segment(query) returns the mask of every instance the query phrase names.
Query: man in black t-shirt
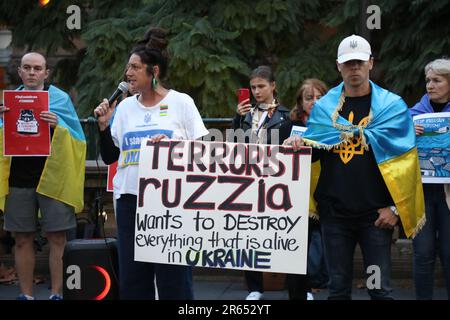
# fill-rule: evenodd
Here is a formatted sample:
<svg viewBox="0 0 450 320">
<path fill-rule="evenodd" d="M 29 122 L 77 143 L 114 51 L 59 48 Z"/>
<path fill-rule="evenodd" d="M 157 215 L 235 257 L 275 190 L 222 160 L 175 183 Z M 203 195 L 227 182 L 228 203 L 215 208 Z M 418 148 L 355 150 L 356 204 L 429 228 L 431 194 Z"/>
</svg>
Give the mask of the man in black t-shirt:
<svg viewBox="0 0 450 320">
<path fill-rule="evenodd" d="M 321 218 L 325 253 L 330 274 L 329 299 L 351 299 L 353 257 L 356 244 L 361 247 L 365 267 L 370 276 L 367 282 L 368 292 L 372 299 L 392 299 L 389 285 L 391 265 L 391 241 L 393 228 L 399 220 L 398 211 L 409 236 L 414 236 L 425 222 L 423 215 L 423 196 L 412 122 L 408 118 L 408 108 L 401 98 L 378 86 L 369 80 L 369 74 L 373 67 L 370 44 L 360 36 L 353 35 L 344 39 L 339 45 L 337 57 L 337 67 L 344 82 L 332 89 L 316 103 L 308 123 L 308 128 L 303 138 L 293 137 L 286 140 L 284 144 L 298 148 L 304 143 L 320 149 L 314 150 L 313 161 L 320 160 L 321 170 L 317 187 L 313 195 Z M 396 161 L 403 157 L 408 157 L 402 169 Z"/>
</svg>

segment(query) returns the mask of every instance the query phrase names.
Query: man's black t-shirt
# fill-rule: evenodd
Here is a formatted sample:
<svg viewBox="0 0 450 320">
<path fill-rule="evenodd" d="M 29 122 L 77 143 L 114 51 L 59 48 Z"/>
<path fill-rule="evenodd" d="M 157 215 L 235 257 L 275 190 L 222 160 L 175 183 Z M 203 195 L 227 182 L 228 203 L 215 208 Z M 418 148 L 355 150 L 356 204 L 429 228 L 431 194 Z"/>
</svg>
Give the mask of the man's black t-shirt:
<svg viewBox="0 0 450 320">
<path fill-rule="evenodd" d="M 393 201 L 380 172 L 372 150 L 369 144 L 369 150 L 365 150 L 361 143 L 360 136 L 354 138 L 351 143 L 326 151 L 320 151 L 321 172 L 317 188 L 314 196 L 318 203 L 318 208 L 321 218 L 333 217 L 338 218 L 356 218 L 375 214 L 377 209 L 393 205 Z M 369 118 L 371 99 L 371 94 L 360 97 L 346 97 L 345 104 L 339 114 L 350 122 L 365 127 Z"/>
<path fill-rule="evenodd" d="M 9 179 L 9 187 L 28 188 L 36 188 L 39 182 L 47 157 L 45 156 L 40 156 L 28 157 L 12 157 L 11 162 L 10 174 Z M 45 85 L 44 90 L 48 91 L 49 87 L 48 85 Z M 54 132 L 51 130 L 51 134 Z"/>
</svg>

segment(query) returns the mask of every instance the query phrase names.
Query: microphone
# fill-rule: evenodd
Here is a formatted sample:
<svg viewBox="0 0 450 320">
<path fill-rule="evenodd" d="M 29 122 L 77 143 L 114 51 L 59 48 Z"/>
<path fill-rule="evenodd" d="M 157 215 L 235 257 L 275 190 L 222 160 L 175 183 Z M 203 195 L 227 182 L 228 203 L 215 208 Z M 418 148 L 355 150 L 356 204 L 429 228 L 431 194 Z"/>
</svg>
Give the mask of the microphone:
<svg viewBox="0 0 450 320">
<path fill-rule="evenodd" d="M 127 82 L 123 81 L 118 85 L 118 87 L 108 100 L 109 105 L 111 106 L 114 101 L 116 101 L 119 96 L 125 92 L 127 92 L 129 87 L 129 85 Z"/>
</svg>

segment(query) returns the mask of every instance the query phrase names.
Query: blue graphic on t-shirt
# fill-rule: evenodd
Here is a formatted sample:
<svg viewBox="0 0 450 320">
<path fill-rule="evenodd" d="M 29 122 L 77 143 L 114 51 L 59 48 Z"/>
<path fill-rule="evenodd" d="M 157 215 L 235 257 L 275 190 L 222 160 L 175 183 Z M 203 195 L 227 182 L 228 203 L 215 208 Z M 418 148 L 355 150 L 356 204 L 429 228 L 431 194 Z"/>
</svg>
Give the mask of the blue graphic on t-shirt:
<svg viewBox="0 0 450 320">
<path fill-rule="evenodd" d="M 151 120 L 151 115 L 150 113 L 146 113 L 144 117 L 144 121 L 146 124 L 150 122 Z"/>
<path fill-rule="evenodd" d="M 122 143 L 122 153 L 123 157 L 121 166 L 136 165 L 139 163 L 139 159 L 141 142 L 143 139 L 147 139 L 159 134 L 163 134 L 170 138 L 174 135 L 172 130 L 155 129 L 154 130 L 138 131 L 132 132 L 128 132 L 124 135 Z"/>
</svg>

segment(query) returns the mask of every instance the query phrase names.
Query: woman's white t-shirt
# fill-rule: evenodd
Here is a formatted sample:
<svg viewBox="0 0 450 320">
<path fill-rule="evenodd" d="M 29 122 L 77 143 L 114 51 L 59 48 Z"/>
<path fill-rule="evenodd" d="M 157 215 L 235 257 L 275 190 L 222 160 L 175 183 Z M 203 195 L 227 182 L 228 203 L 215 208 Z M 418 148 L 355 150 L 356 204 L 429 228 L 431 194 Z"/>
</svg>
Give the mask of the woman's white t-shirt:
<svg viewBox="0 0 450 320">
<path fill-rule="evenodd" d="M 193 99 L 188 95 L 171 89 L 166 96 L 157 104 L 151 107 L 146 107 L 138 101 L 138 95 L 126 98 L 121 102 L 116 111 L 111 127 L 111 133 L 114 143 L 120 150 L 117 171 L 113 181 L 115 199 L 119 199 L 121 194 L 132 194 L 137 195 L 138 177 L 138 168 L 141 140 L 144 138 L 150 138 L 158 134 L 166 134 L 170 139 L 181 140 L 194 140 L 208 134 L 208 130 L 205 127 Z"/>
</svg>

